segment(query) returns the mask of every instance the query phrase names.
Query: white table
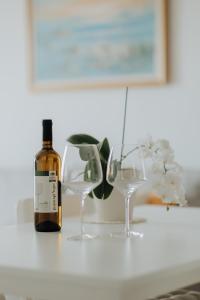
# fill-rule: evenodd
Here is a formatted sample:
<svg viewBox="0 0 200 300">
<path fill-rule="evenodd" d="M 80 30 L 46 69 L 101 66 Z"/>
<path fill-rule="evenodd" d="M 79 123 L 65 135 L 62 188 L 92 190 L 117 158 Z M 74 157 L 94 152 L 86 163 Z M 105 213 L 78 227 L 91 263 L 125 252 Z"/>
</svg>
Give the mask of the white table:
<svg viewBox="0 0 200 300">
<path fill-rule="evenodd" d="M 9 293 L 39 297 L 43 299 L 96 300 L 143 300 L 200 281 L 200 209 L 195 208 L 171 208 L 168 213 L 164 207 L 152 207 L 144 206 L 135 209 L 135 216 L 147 217 L 147 222 L 135 225 L 135 229 L 144 232 L 144 237 L 140 239 L 128 240 L 98 240 L 73 242 L 66 240 L 66 234 L 77 226 L 69 220 L 64 222 L 62 233 L 35 233 L 32 224 L 13 226 L 5 226 L 0 229 L 0 290 Z M 114 229 L 116 225 L 109 225 Z"/>
</svg>

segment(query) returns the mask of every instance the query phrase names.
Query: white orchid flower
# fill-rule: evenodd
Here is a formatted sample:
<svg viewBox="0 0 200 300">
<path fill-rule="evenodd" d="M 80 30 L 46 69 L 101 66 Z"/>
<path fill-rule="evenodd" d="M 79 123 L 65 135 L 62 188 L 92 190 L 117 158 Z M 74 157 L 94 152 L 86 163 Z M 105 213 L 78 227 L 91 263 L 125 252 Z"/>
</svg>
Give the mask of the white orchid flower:
<svg viewBox="0 0 200 300">
<path fill-rule="evenodd" d="M 174 152 L 170 145 L 168 141 L 164 139 L 160 139 L 155 142 L 153 141 L 152 137 L 148 137 L 146 140 L 141 143 L 141 147 L 142 147 L 145 158 L 151 158 L 153 162 L 151 167 L 149 176 L 151 183 L 153 192 L 161 197 L 164 202 L 168 203 L 175 202 L 185 206 L 187 202 L 185 198 L 185 191 L 184 187 L 182 183 L 183 177 L 183 170 L 181 166 L 174 160 Z"/>
<path fill-rule="evenodd" d="M 173 160 L 174 158 L 174 152 L 170 146 L 169 142 L 166 140 L 157 140 L 154 144 L 153 149 L 152 147 L 153 159 L 156 160 L 160 160 L 166 162 L 168 161 L 169 162 Z"/>
<path fill-rule="evenodd" d="M 151 136 L 149 136 L 144 140 L 139 142 L 140 146 L 141 145 L 143 151 L 143 155 L 145 159 L 146 158 L 152 157 L 152 151 L 154 144 L 153 140 Z"/>
</svg>

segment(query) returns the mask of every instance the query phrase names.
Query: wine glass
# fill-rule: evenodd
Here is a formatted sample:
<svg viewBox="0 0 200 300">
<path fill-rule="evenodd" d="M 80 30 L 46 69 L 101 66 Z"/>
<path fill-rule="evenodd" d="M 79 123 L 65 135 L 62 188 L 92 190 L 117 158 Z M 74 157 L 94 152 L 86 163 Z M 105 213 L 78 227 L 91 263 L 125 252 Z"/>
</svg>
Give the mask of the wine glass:
<svg viewBox="0 0 200 300">
<path fill-rule="evenodd" d="M 112 237 L 136 237 L 134 236 L 142 237 L 144 234 L 130 230 L 129 211 L 130 197 L 136 192 L 138 188 L 142 186 L 145 182 L 147 180 L 145 172 L 143 153 L 141 146 L 133 144 L 125 144 L 117 146 L 111 148 L 110 154 L 108 162 L 107 171 L 106 177 L 109 184 L 118 189 L 124 197 L 125 201 L 125 223 L 124 232 L 114 233 L 109 234 Z"/>
<path fill-rule="evenodd" d="M 84 232 L 83 220 L 84 212 L 84 204 L 85 200 L 89 193 L 101 183 L 103 178 L 102 170 L 99 153 L 96 145 L 88 144 L 67 144 L 65 148 L 64 153 L 62 165 L 62 182 L 64 189 L 69 190 L 75 194 L 80 195 L 80 234 L 68 237 L 68 239 L 76 240 L 89 239 L 95 238 L 97 236 Z"/>
</svg>

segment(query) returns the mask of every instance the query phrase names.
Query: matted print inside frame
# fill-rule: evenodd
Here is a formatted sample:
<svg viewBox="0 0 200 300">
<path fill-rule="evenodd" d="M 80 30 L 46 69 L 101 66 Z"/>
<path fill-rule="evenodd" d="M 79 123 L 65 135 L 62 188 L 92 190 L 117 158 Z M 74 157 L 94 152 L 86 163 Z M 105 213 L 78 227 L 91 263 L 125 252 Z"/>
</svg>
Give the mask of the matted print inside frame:
<svg viewBox="0 0 200 300">
<path fill-rule="evenodd" d="M 32 83 L 35 87 L 46 88 L 112 86 L 141 85 L 164 83 L 166 78 L 166 0 L 29 0 L 29 5 L 31 28 Z"/>
</svg>

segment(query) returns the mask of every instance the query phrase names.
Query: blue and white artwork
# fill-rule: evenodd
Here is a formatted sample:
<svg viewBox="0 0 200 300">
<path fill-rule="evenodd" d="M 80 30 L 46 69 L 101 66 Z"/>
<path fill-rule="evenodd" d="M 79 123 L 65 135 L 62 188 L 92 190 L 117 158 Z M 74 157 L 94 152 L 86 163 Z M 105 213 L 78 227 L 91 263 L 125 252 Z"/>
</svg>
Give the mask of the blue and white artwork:
<svg viewBox="0 0 200 300">
<path fill-rule="evenodd" d="M 33 62 L 34 82 L 53 84 L 61 84 L 63 83 L 75 85 L 79 83 L 84 84 L 96 84 L 100 83 L 105 84 L 119 84 L 122 82 L 137 82 L 152 80 L 156 77 L 163 59 L 159 51 L 163 51 L 160 42 L 162 31 L 159 27 L 160 23 L 162 6 L 161 4 L 162 0 L 31 0 Z"/>
</svg>

